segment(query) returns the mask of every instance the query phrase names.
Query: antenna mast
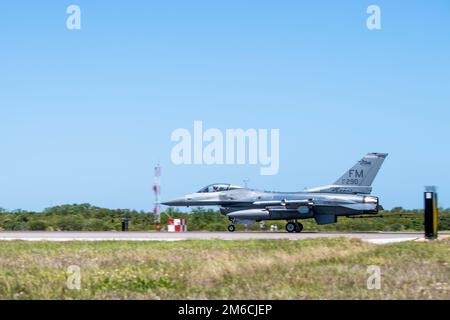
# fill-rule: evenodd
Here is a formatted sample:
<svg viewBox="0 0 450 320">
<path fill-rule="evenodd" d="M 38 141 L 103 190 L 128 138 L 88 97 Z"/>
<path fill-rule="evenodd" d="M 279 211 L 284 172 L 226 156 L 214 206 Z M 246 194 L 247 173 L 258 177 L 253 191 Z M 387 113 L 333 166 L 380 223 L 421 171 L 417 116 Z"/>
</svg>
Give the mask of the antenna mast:
<svg viewBox="0 0 450 320">
<path fill-rule="evenodd" d="M 154 179 L 153 190 L 155 198 L 154 209 L 153 208 L 154 219 L 156 226 L 156 230 L 159 231 L 161 230 L 161 202 L 160 198 L 161 188 L 161 167 L 159 163 L 155 166 L 154 171 Z"/>
</svg>

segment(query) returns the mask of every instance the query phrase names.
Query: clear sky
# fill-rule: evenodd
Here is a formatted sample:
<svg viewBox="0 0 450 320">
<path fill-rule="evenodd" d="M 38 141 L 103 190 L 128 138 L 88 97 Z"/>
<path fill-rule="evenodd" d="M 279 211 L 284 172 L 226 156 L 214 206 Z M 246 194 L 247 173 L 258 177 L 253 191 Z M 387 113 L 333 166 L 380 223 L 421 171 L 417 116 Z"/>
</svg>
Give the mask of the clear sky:
<svg viewBox="0 0 450 320">
<path fill-rule="evenodd" d="M 160 160 L 163 169 L 162 194 L 164 199 L 195 191 L 212 182 L 240 183 L 247 178 L 251 187 L 271 190 L 292 191 L 332 183 L 367 152 L 386 152 L 391 153 L 374 184 L 374 194 L 380 196 L 385 207 L 421 208 L 423 186 L 433 184 L 439 187 L 441 204 L 449 208 L 450 176 L 450 2 L 446 0 L 426 1 L 167 1 L 4 1 L 0 5 L 0 208 L 38 210 L 59 204 L 88 202 L 102 207 L 152 210 L 153 165 Z M 170 154 L 173 145 L 169 135 L 177 128 L 192 129 L 194 120 L 202 120 L 206 128 L 280 128 L 280 169 L 277 175 L 261 177 L 258 166 L 177 166 L 171 163 Z M 373 3 L 381 7 L 382 30 L 368 30 L 366 8 Z M 66 9 L 71 3 L 81 7 L 81 30 L 68 30 Z"/>
</svg>

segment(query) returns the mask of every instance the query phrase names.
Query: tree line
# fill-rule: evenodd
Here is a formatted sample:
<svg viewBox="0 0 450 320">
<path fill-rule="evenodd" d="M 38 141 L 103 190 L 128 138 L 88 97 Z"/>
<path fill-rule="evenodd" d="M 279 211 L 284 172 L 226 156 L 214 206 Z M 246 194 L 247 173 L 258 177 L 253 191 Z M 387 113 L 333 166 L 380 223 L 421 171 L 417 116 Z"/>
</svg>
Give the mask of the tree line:
<svg viewBox="0 0 450 320">
<path fill-rule="evenodd" d="M 114 231 L 121 231 L 122 218 L 129 219 L 129 231 L 150 231 L 155 230 L 155 216 L 149 212 L 125 209 L 110 209 L 98 207 L 88 204 L 72 204 L 52 207 L 39 212 L 16 210 L 10 211 L 0 208 L 0 231 Z M 419 210 L 404 210 L 401 206 L 388 211 L 384 211 L 380 215 L 349 218 L 341 217 L 337 224 L 319 226 L 311 219 L 302 221 L 305 227 L 305 231 L 423 231 L 423 212 Z M 169 217 L 187 219 L 189 231 L 225 231 L 229 223 L 228 219 L 217 211 L 212 209 L 194 208 L 189 214 L 169 208 L 161 216 L 161 226 L 165 226 Z M 284 230 L 285 221 L 266 221 L 265 223 L 246 226 L 248 230 L 268 230 L 273 229 Z M 450 209 L 440 209 L 439 230 L 450 230 Z M 245 226 L 239 226 L 240 231 Z"/>
</svg>

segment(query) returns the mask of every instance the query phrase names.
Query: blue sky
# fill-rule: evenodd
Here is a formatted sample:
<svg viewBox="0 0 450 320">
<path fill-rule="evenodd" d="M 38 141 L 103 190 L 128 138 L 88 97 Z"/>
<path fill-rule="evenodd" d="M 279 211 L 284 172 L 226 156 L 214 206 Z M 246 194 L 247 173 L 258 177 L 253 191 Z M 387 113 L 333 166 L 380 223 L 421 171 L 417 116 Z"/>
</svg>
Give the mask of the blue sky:
<svg viewBox="0 0 450 320">
<path fill-rule="evenodd" d="M 208 183 L 225 181 L 240 184 L 247 178 L 251 187 L 274 190 L 292 191 L 333 182 L 368 151 L 391 153 L 374 184 L 374 194 L 379 195 L 385 207 L 402 206 L 409 208 L 421 208 L 423 186 L 433 184 L 439 187 L 441 204 L 449 208 L 450 176 L 448 149 L 450 105 L 450 3 L 445 0 L 431 1 L 152 1 L 73 1 L 12 1 L 0 4 L 0 151 L 0 208 L 38 210 L 58 204 L 88 202 L 102 207 L 152 210 L 153 165 L 159 161 L 163 167 L 162 194 L 164 199 L 197 190 Z M 258 166 L 174 166 L 170 159 L 172 131 L 178 128 L 192 129 L 194 120 L 202 120 L 206 128 L 280 128 L 280 172 L 273 176 L 260 176 Z M 372 4 L 380 5 L 382 15 L 382 30 L 373 32 L 366 28 L 366 8 Z M 69 4 L 80 5 L 82 29 L 69 31 L 65 26 Z"/>
</svg>

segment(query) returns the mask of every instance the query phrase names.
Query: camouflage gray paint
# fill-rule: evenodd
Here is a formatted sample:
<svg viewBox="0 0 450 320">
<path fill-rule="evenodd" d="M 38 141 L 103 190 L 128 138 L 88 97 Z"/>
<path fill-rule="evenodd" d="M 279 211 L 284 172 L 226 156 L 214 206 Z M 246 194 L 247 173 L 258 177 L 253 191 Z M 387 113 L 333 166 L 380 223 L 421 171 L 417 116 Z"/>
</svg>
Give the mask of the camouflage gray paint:
<svg viewBox="0 0 450 320">
<path fill-rule="evenodd" d="M 303 228 L 296 220 L 313 218 L 319 224 L 337 223 L 337 217 L 366 214 L 377 214 L 380 208 L 379 199 L 369 194 L 373 191 L 371 186 L 387 155 L 383 153 L 369 153 L 341 177 L 334 184 L 310 189 L 300 192 L 272 192 L 249 189 L 227 184 L 214 184 L 206 187 L 195 193 L 187 195 L 162 203 L 169 206 L 220 206 L 221 213 L 227 216 L 233 224 L 249 224 L 266 220 L 288 220 L 286 228 L 289 232 L 300 232 Z M 230 225 L 229 230 L 234 231 L 234 226 Z"/>
</svg>

